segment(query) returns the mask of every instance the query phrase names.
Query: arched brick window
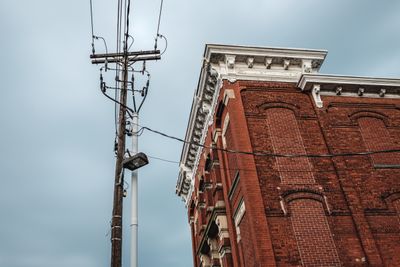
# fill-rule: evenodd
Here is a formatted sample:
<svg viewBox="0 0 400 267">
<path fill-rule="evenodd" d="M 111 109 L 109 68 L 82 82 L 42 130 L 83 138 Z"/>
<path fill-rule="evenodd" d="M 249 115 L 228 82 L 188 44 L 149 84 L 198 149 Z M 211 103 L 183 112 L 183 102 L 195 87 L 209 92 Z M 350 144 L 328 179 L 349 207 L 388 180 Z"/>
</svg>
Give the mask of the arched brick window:
<svg viewBox="0 0 400 267">
<path fill-rule="evenodd" d="M 226 148 L 228 149 L 235 150 L 237 149 L 234 142 L 234 138 L 235 134 L 232 130 L 232 127 L 230 122 L 229 121 L 229 117 L 225 118 L 224 128 L 222 134 L 224 141 L 225 139 Z M 229 183 L 228 185 L 230 189 L 230 187 L 233 182 L 235 178 L 238 167 L 238 163 L 237 154 L 235 153 L 226 153 L 227 157 L 228 163 Z"/>
<path fill-rule="evenodd" d="M 397 212 L 399 219 L 399 223 L 400 221 L 400 199 L 396 199 L 393 203 L 393 205 Z"/>
<path fill-rule="evenodd" d="M 396 211 L 400 222 L 400 191 L 397 189 L 393 189 L 388 192 L 385 192 L 382 196 L 382 197 L 388 205 L 390 207 Z"/>
<path fill-rule="evenodd" d="M 267 128 L 273 147 L 275 153 L 280 154 L 306 154 L 306 151 L 298 124 L 294 112 L 290 109 L 286 108 L 275 107 L 269 108 L 265 111 L 267 116 Z M 311 161 L 307 158 L 291 158 L 277 157 L 276 160 L 277 167 L 280 172 L 282 183 L 287 184 L 310 184 L 314 183 L 314 178 L 311 171 Z"/>
<path fill-rule="evenodd" d="M 311 267 L 316 266 L 341 266 L 338 254 L 335 245 L 324 210 L 322 203 L 313 199 L 304 198 L 302 199 L 295 199 L 289 203 L 289 210 L 294 233 L 300 254 L 303 266 Z"/>
<path fill-rule="evenodd" d="M 395 144 L 392 139 L 388 130 L 383 120 L 377 118 L 371 117 L 358 117 L 358 122 L 362 136 L 366 146 L 369 151 L 375 151 L 395 149 Z M 400 166 L 400 153 L 381 153 L 371 155 L 373 162 L 376 167 L 390 167 L 394 165 Z"/>
</svg>

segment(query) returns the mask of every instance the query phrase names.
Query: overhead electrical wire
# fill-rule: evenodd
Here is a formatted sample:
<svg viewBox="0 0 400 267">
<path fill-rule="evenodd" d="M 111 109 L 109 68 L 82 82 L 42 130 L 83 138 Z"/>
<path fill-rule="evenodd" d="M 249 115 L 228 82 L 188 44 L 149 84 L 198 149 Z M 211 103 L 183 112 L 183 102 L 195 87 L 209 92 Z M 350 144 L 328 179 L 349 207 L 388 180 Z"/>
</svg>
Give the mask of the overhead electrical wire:
<svg viewBox="0 0 400 267">
<path fill-rule="evenodd" d="M 376 154 L 387 153 L 396 153 L 400 152 L 400 149 L 389 149 L 376 151 L 354 152 L 339 153 L 325 154 L 286 154 L 274 153 L 263 151 L 256 151 L 252 152 L 220 148 L 212 146 L 207 146 L 203 144 L 196 142 L 184 140 L 184 139 L 169 135 L 159 131 L 143 126 L 139 126 L 142 128 L 149 131 L 167 138 L 182 142 L 183 143 L 189 144 L 204 148 L 217 150 L 229 153 L 249 155 L 258 156 L 272 157 L 295 158 L 329 158 L 345 156 L 363 156 Z"/>
<path fill-rule="evenodd" d="M 106 53 L 108 53 L 108 47 L 106 41 L 103 37 L 99 36 L 94 35 L 96 36 L 93 37 L 97 40 L 100 39 L 103 41 L 105 48 Z"/>
<path fill-rule="evenodd" d="M 160 3 L 159 13 L 158 20 L 157 29 L 156 33 L 155 40 L 154 50 L 157 50 L 158 41 L 158 37 L 163 37 L 163 36 L 159 34 L 161 19 L 162 12 L 163 6 L 163 0 L 161 0 Z"/>
<path fill-rule="evenodd" d="M 160 4 L 159 15 L 158 22 L 157 31 L 157 35 L 158 37 L 159 33 L 161 18 L 163 5 L 163 0 L 161 0 Z"/>
<path fill-rule="evenodd" d="M 128 52 L 134 43 L 135 41 L 135 40 L 133 36 L 129 35 L 127 36 L 132 39 L 132 42 L 130 44 L 128 48 Z"/>
<path fill-rule="evenodd" d="M 92 54 L 95 54 L 95 50 L 94 41 L 95 37 L 94 34 L 94 30 L 93 13 L 93 5 L 92 0 L 90 0 L 90 11 L 91 21 L 91 25 L 92 41 Z"/>
<path fill-rule="evenodd" d="M 128 1 L 124 0 L 124 18 L 126 22 L 127 16 L 127 2 Z M 124 29 L 123 31 L 125 35 L 126 32 L 126 28 L 127 30 L 126 25 L 125 23 L 124 25 Z"/>
<path fill-rule="evenodd" d="M 116 43 L 116 52 L 120 54 L 121 48 L 121 34 L 122 14 L 122 0 L 118 0 L 117 11 L 116 33 L 117 40 Z M 114 109 L 114 118 L 115 132 L 115 136 L 118 136 L 118 105 L 120 103 L 116 100 L 119 99 L 119 90 L 115 90 L 114 96 L 115 100 Z M 115 74 L 115 87 L 119 89 L 119 83 L 120 65 L 116 63 Z"/>
<path fill-rule="evenodd" d="M 167 38 L 163 35 L 159 34 L 158 36 L 164 39 L 165 43 L 165 48 L 164 49 L 160 54 L 161 57 L 166 51 L 168 47 L 168 42 Z"/>
<path fill-rule="evenodd" d="M 171 160 L 165 159 L 159 157 L 151 156 L 147 155 L 148 158 L 155 159 L 161 161 L 175 164 L 179 164 L 181 162 Z"/>
<path fill-rule="evenodd" d="M 281 170 L 273 169 L 269 166 L 268 171 L 273 171 L 281 173 L 326 173 L 339 172 L 343 172 L 357 170 L 365 170 L 365 168 L 346 168 L 337 170 L 333 169 L 323 170 L 315 170 L 317 169 L 309 170 Z M 259 172 L 258 168 L 264 166 L 255 166 L 257 167 L 253 169 L 235 168 L 230 168 L 219 166 L 221 167 L 215 167 L 214 165 L 213 170 L 218 169 L 218 170 L 233 171 L 244 171 Z M 149 156 L 147 153 L 147 157 L 153 159 L 168 163 L 175 164 L 173 165 L 180 164 L 180 163 L 181 162 L 154 156 Z M 198 167 L 203 168 L 201 167 L 205 167 L 205 165 L 200 165 L 199 163 Z"/>
<path fill-rule="evenodd" d="M 90 0 L 90 12 L 91 28 L 92 50 L 92 54 L 95 54 L 95 40 L 101 39 L 103 42 L 105 47 L 106 53 L 108 53 L 108 49 L 107 44 L 104 38 L 100 36 L 95 35 L 94 32 L 94 21 L 93 8 L 93 4 L 92 0 Z"/>
<path fill-rule="evenodd" d="M 125 48 L 124 52 L 126 53 L 129 51 L 127 51 L 128 46 L 129 30 L 129 26 L 130 20 L 129 22 L 130 10 L 131 0 L 128 0 L 128 2 L 126 10 L 126 22 L 125 39 Z M 125 3 L 126 5 L 126 0 Z"/>
<path fill-rule="evenodd" d="M 134 57 L 129 59 L 133 63 L 123 62 L 117 63 L 115 68 L 109 68 L 107 64 L 107 56 L 105 59 L 105 65 L 100 69 L 105 71 L 110 70 L 115 71 L 115 87 L 106 86 L 102 79 L 102 74 L 101 77 L 101 90 L 103 95 L 114 102 L 114 115 L 115 135 L 118 136 L 118 107 L 123 104 L 118 99 L 120 98 L 121 82 L 122 82 L 120 78 L 122 65 L 128 68 L 127 72 L 132 72 L 132 81 L 130 83 L 132 88 L 127 90 L 132 91 L 132 95 L 133 109 L 128 106 L 130 105 L 123 105 L 129 117 L 132 118 L 134 113 L 139 112 L 145 101 L 148 93 L 150 80 L 150 75 L 145 66 L 145 60 L 143 63 L 143 69 L 140 71 L 135 71 L 132 65 L 136 62 Z M 116 49 L 117 54 L 123 53 L 126 55 L 134 43 L 135 41 L 134 37 L 129 34 L 130 26 L 131 0 L 118 0 L 117 10 L 116 33 L 117 40 Z M 105 45 L 106 54 L 108 54 L 108 47 L 104 38 L 94 34 L 94 23 L 93 0 L 90 0 L 90 13 L 92 45 L 92 52 L 95 53 L 95 40 L 101 39 Z M 161 0 L 160 5 L 157 24 L 156 39 L 156 47 L 157 45 L 157 39 L 161 38 L 165 40 L 165 48 L 161 54 L 164 54 L 168 46 L 168 42 L 166 37 L 160 34 L 160 29 L 163 6 L 163 0 Z M 140 90 L 135 90 L 134 81 L 134 72 L 141 72 L 142 75 L 147 75 L 147 81 L 144 87 Z M 142 98 L 140 103 L 136 103 L 135 93 L 140 92 Z M 115 89 L 114 98 L 106 93 L 106 89 Z M 128 57 L 124 57 L 126 61 Z"/>
<path fill-rule="evenodd" d="M 133 115 L 134 111 L 129 107 L 125 105 L 124 105 L 117 100 L 108 95 L 105 91 L 101 90 L 104 96 L 105 96 L 109 99 L 116 103 L 116 104 L 121 105 L 125 108 L 127 113 L 130 118 L 133 118 Z M 119 91 L 117 90 L 116 90 L 114 91 Z"/>
<path fill-rule="evenodd" d="M 137 110 L 138 113 L 141 109 L 145 101 L 147 96 L 150 83 L 150 75 L 151 74 L 147 73 L 147 81 L 145 86 L 144 86 L 142 90 L 142 94 L 143 98 Z"/>
</svg>

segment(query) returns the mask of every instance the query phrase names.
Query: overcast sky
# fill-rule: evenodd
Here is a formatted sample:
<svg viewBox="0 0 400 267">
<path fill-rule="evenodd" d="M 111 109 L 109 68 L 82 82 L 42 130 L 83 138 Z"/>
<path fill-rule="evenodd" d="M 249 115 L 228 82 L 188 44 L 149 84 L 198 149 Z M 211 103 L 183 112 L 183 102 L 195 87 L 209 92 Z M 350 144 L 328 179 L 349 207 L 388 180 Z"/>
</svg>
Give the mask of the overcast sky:
<svg viewBox="0 0 400 267">
<path fill-rule="evenodd" d="M 96 267 L 109 266 L 110 248 L 109 224 L 111 213 L 114 167 L 113 143 L 114 139 L 114 105 L 99 92 L 98 67 L 91 65 L 89 59 L 91 51 L 89 0 L 56 1 L 52 0 L 1 0 L 0 5 L 0 73 L 1 77 L 0 118 L 0 180 L 0 267 Z M 396 0 L 374 1 L 370 0 L 246 0 L 165 0 L 160 32 L 168 38 L 168 49 L 161 61 L 148 64 L 152 77 L 149 95 L 140 119 L 140 124 L 180 137 L 184 137 L 194 91 L 197 85 L 205 43 L 326 49 L 330 52 L 320 72 L 326 73 L 371 76 L 400 77 L 400 2 Z M 151 159 L 151 164 L 140 170 L 139 223 L 139 266 L 163 266 L 186 267 L 192 265 L 190 234 L 184 204 L 174 193 L 179 165 Z M 133 0 L 132 5 L 132 33 L 136 41 L 132 49 L 152 49 L 158 13 L 159 0 Z M 105 37 L 111 51 L 115 48 L 116 1 L 94 0 L 94 33 Z M 183 144 L 146 132 L 140 138 L 140 150 L 152 156 L 178 161 Z M 129 236 L 126 230 L 124 245 L 124 261 L 126 267 L 129 262 Z M 129 218 L 129 196 L 125 202 L 125 218 Z M 97 52 L 102 52 L 101 43 L 96 43 Z M 124 227 L 128 230 L 128 219 Z"/>
</svg>

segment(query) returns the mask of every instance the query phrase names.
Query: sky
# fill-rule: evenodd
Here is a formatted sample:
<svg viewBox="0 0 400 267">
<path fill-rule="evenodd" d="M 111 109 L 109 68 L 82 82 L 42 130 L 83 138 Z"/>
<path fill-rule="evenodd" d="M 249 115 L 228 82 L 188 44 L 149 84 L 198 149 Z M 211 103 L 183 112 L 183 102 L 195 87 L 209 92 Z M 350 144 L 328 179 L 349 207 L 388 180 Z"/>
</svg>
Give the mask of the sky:
<svg viewBox="0 0 400 267">
<path fill-rule="evenodd" d="M 99 69 L 90 63 L 91 37 L 89 0 L 54 1 L 50 0 L 2 0 L 0 4 L 0 73 L 1 77 L 0 118 L 1 137 L 0 142 L 0 267 L 101 267 L 110 265 L 110 227 L 115 161 L 113 150 L 114 134 L 114 104 L 102 95 L 99 89 Z M 141 113 L 140 124 L 182 138 L 185 134 L 193 95 L 197 85 L 205 43 L 325 49 L 329 51 L 321 73 L 400 78 L 400 2 L 396 0 L 377 1 L 367 0 L 201 0 L 165 0 L 160 31 L 168 40 L 168 48 L 161 61 L 149 63 L 147 67 L 152 76 L 148 97 Z M 150 164 L 139 171 L 139 266 L 192 266 L 190 233 L 184 203 L 174 194 L 179 165 L 150 158 Z M 132 50 L 152 50 L 156 31 L 159 0 L 132 0 L 131 32 L 135 39 Z M 110 51 L 115 49 L 117 1 L 94 0 L 94 34 L 105 37 Z M 139 150 L 150 156 L 179 162 L 182 147 L 181 143 L 145 131 L 139 139 Z M 124 201 L 124 238 L 123 261 L 125 267 L 129 264 L 129 225 L 130 195 Z M 104 52 L 104 47 L 96 41 L 96 52 Z M 164 47 L 161 40 L 158 47 Z"/>
</svg>

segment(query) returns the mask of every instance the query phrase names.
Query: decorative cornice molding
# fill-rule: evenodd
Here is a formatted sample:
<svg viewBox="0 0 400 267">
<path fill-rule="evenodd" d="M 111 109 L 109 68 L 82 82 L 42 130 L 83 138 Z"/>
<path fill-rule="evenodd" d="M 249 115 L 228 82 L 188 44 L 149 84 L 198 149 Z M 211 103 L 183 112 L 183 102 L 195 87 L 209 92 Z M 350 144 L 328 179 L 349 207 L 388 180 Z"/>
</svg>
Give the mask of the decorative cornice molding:
<svg viewBox="0 0 400 267">
<path fill-rule="evenodd" d="M 302 73 L 318 73 L 328 51 L 322 50 L 295 49 L 281 48 L 259 47 L 234 46 L 216 45 L 211 44 L 206 46 L 205 57 L 208 62 L 220 73 L 221 78 L 234 82 L 238 80 L 271 81 L 284 82 L 297 82 Z"/>
<path fill-rule="evenodd" d="M 297 87 L 304 91 L 311 91 L 315 103 L 318 108 L 323 108 L 323 101 L 320 96 L 339 96 L 356 97 L 379 98 L 400 98 L 400 79 L 388 78 L 361 77 L 353 76 L 327 75 L 323 74 L 303 74 L 297 84 Z"/>
<path fill-rule="evenodd" d="M 213 119 L 222 82 L 225 79 L 232 82 L 239 80 L 271 81 L 280 82 L 297 82 L 302 73 L 314 73 L 318 72 L 328 52 L 324 50 L 295 49 L 281 48 L 255 47 L 239 46 L 232 46 L 209 44 L 205 46 L 204 59 L 205 64 L 201 70 L 198 86 L 194 97 L 187 130 L 185 140 L 190 142 L 185 144 L 182 151 L 180 169 L 176 192 L 188 205 L 192 193 L 194 189 L 194 178 L 196 174 L 201 154 L 203 150 L 201 146 L 195 144 L 199 143 L 203 145 L 207 136 L 209 126 L 213 123 Z"/>
<path fill-rule="evenodd" d="M 400 87 L 400 79 L 390 78 L 353 76 L 336 75 L 322 74 L 303 74 L 300 79 L 297 85 L 300 89 L 305 90 L 310 90 L 313 84 L 317 83 L 327 85 L 339 85 L 346 86 L 344 85 L 365 86 L 372 86 L 377 87 L 375 86 L 388 87 Z"/>
</svg>

